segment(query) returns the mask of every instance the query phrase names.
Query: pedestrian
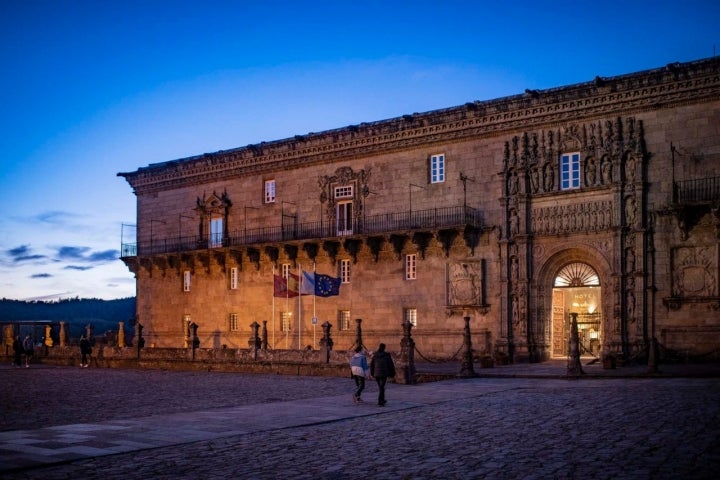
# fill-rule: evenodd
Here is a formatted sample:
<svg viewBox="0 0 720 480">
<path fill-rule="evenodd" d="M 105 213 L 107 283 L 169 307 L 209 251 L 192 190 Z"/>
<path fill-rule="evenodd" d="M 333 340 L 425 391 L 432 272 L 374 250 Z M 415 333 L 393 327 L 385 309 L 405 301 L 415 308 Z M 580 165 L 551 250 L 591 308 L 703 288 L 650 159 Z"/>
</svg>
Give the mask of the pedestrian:
<svg viewBox="0 0 720 480">
<path fill-rule="evenodd" d="M 22 365 L 21 355 L 22 355 L 24 351 L 21 339 L 20 340 L 20 335 L 16 335 L 13 344 L 13 351 L 14 355 L 13 362 L 13 366 L 21 367 Z"/>
<path fill-rule="evenodd" d="M 391 356 L 385 350 L 386 347 L 384 343 L 380 343 L 377 351 L 373 356 L 370 367 L 371 373 L 378 385 L 379 390 L 378 397 L 378 406 L 383 406 L 386 404 L 385 393 L 385 387 L 388 378 L 392 378 L 396 375 L 394 363 Z"/>
<path fill-rule="evenodd" d="M 353 396 L 353 400 L 355 403 L 362 402 L 361 395 L 365 387 L 365 380 L 369 375 L 370 372 L 368 366 L 366 357 L 362 347 L 359 346 L 355 348 L 355 353 L 350 360 L 351 374 L 356 386 Z"/>
<path fill-rule="evenodd" d="M 26 368 L 29 368 L 29 364 L 30 360 L 33 355 L 33 342 L 30 334 L 27 334 L 23 342 L 23 348 L 25 356 L 26 362 Z"/>
<path fill-rule="evenodd" d="M 81 364 L 80 367 L 86 368 L 89 366 L 88 361 L 88 357 L 92 352 L 92 348 L 90 343 L 83 333 L 80 339 Z"/>
</svg>

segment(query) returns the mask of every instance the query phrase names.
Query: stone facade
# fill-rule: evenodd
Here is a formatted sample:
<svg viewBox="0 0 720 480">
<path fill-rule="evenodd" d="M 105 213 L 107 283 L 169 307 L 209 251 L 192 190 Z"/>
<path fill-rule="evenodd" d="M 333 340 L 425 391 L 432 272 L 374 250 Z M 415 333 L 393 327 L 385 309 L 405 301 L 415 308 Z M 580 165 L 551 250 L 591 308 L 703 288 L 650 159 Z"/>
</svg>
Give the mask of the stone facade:
<svg viewBox="0 0 720 480">
<path fill-rule="evenodd" d="M 350 349 L 356 340 L 356 318 L 361 318 L 364 344 L 371 348 L 381 341 L 398 351 L 405 318 L 415 323 L 412 333 L 419 355 L 436 359 L 456 358 L 463 343 L 463 317 L 470 317 L 475 352 L 516 361 L 538 361 L 567 354 L 570 312 L 579 313 L 584 355 L 643 360 L 655 338 L 666 355 L 717 356 L 720 345 L 720 296 L 718 292 L 720 213 L 720 61 L 715 58 L 578 84 L 369 123 L 151 165 L 120 175 L 130 183 L 137 197 L 137 237 L 123 243 L 122 258 L 137 277 L 137 318 L 149 343 L 158 347 L 187 347 L 190 323 L 196 323 L 202 347 L 247 348 L 252 323 L 262 324 L 271 349 L 318 348 L 321 322 L 331 323 L 335 349 Z M 273 275 L 286 271 L 297 275 L 301 269 L 343 278 L 338 296 L 282 298 L 273 296 Z"/>
</svg>

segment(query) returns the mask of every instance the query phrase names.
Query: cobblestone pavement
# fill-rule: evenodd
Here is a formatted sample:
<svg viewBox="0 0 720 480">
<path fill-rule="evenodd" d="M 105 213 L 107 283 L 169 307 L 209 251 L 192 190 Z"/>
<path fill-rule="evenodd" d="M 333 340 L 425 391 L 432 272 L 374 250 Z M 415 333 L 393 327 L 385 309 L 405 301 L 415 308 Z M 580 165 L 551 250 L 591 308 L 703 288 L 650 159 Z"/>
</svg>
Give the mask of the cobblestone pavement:
<svg viewBox="0 0 720 480">
<path fill-rule="evenodd" d="M 446 381 L 412 386 L 388 385 L 388 408 L 371 404 L 377 388 L 369 383 L 365 405 L 352 405 L 350 379 L 183 372 L 49 368 L 0 370 L 3 430 L 10 431 L 81 422 L 102 422 L 110 419 L 139 418 L 170 413 L 229 412 L 233 406 L 248 405 L 256 415 L 267 420 L 267 428 L 245 433 L 163 447 L 72 461 L 62 464 L 0 473 L 4 479 L 48 479 L 209 478 L 272 479 L 276 478 L 354 480 L 360 477 L 379 479 L 555 478 L 560 479 L 695 479 L 716 478 L 720 462 L 720 378 L 673 378 L 564 380 L 532 378 L 484 378 Z M 311 421 L 309 413 L 324 409 L 334 411 L 332 421 Z M 291 425 L 276 421 L 279 413 L 287 410 L 298 419 Z"/>
</svg>

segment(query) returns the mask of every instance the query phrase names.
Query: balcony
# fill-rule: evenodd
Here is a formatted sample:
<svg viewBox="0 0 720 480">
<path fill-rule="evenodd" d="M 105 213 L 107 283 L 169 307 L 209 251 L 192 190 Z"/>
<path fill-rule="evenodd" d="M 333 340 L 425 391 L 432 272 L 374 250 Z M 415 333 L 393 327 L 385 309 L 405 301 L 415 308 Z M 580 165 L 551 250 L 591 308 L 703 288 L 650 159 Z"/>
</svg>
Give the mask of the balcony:
<svg viewBox="0 0 720 480">
<path fill-rule="evenodd" d="M 673 203 L 677 205 L 701 205 L 716 204 L 720 202 L 720 176 L 677 182 L 673 183 Z"/>
<path fill-rule="evenodd" d="M 339 235 L 335 225 L 324 222 L 316 222 L 283 224 L 279 226 L 248 229 L 236 229 L 225 239 L 194 236 L 157 237 L 140 243 L 122 243 L 121 258 L 167 254 L 226 247 L 238 247 L 272 243 L 314 240 L 343 237 L 382 235 L 402 232 L 407 233 L 418 231 L 449 229 L 463 229 L 467 227 L 479 231 L 483 228 L 482 216 L 479 210 L 466 206 L 456 206 L 423 210 L 389 213 L 364 217 L 356 222 L 351 233 Z"/>
</svg>

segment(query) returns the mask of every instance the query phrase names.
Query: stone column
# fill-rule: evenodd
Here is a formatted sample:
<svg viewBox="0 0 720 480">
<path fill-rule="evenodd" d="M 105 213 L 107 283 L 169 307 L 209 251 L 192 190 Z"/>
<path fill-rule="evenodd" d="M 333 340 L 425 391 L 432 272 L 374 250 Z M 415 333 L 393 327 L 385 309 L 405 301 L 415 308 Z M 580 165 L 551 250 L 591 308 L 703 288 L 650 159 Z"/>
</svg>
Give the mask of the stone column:
<svg viewBox="0 0 720 480">
<path fill-rule="evenodd" d="M 469 327 L 470 317 L 465 315 L 464 320 L 465 323 L 463 336 L 464 340 L 464 348 L 463 359 L 460 373 L 457 375 L 460 377 L 464 377 L 468 378 L 477 376 L 474 370 L 473 353 L 470 326 Z"/>
<path fill-rule="evenodd" d="M 571 332 L 568 351 L 567 376 L 573 376 L 577 377 L 584 374 L 580 360 L 579 337 L 577 321 L 577 313 L 570 313 L 572 319 L 571 324 Z"/>
<path fill-rule="evenodd" d="M 117 346 L 121 348 L 125 348 L 125 345 L 124 322 L 120 321 L 119 324 L 118 334 L 117 341 Z"/>
<path fill-rule="evenodd" d="M 52 329 L 51 325 L 46 325 L 45 328 L 45 339 L 44 343 L 46 347 L 51 347 L 53 346 L 52 333 Z"/>
<path fill-rule="evenodd" d="M 330 331 L 332 326 L 329 322 L 325 321 L 322 325 L 323 333 L 323 337 L 320 341 L 321 350 L 322 348 L 325 353 L 325 363 L 329 363 L 330 356 L 330 352 L 332 351 L 333 342 Z"/>
<path fill-rule="evenodd" d="M 65 347 L 67 343 L 67 339 L 66 322 L 62 321 L 60 321 L 60 326 L 59 339 L 60 345 L 61 347 Z"/>
<path fill-rule="evenodd" d="M 403 337 L 401 341 L 401 349 L 398 368 L 403 373 L 396 378 L 397 383 L 412 384 L 416 384 L 417 382 L 416 371 L 414 363 L 414 359 L 415 343 L 411 336 L 411 330 L 413 325 L 407 319 L 402 323 L 403 331 Z"/>
</svg>

